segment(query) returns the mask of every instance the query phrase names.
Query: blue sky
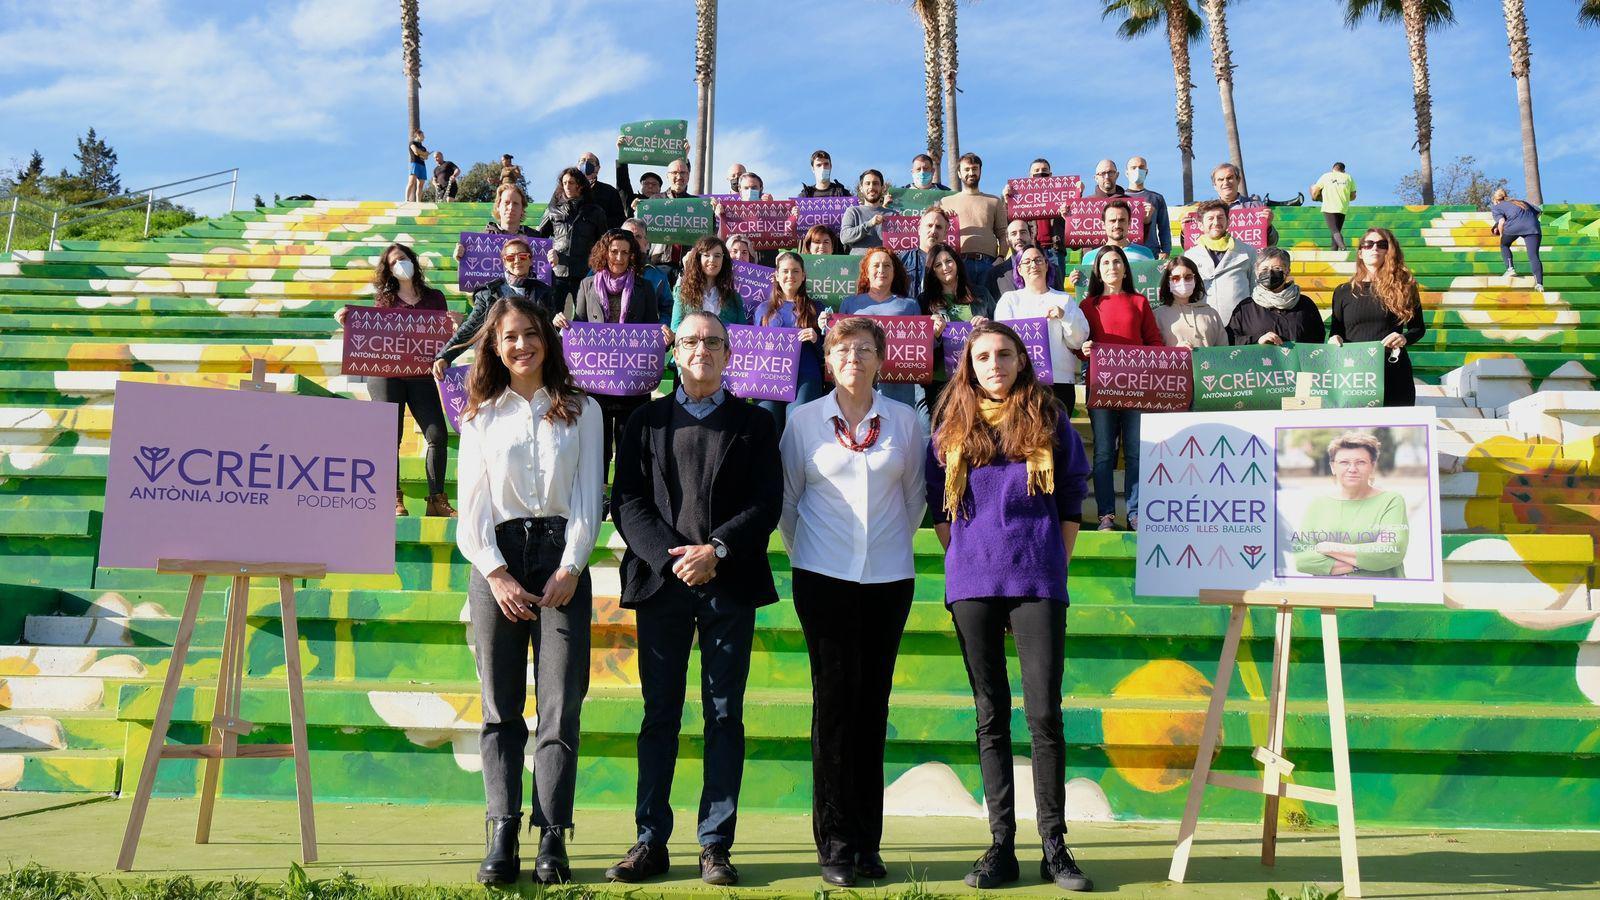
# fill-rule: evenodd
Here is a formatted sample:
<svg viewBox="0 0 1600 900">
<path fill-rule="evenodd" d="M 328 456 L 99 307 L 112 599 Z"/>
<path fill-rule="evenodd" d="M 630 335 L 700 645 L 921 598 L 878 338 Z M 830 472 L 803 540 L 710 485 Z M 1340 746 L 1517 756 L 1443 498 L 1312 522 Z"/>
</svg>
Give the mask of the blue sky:
<svg viewBox="0 0 1600 900">
<path fill-rule="evenodd" d="M 52 171 L 72 163 L 74 138 L 92 125 L 119 150 L 123 185 L 133 188 L 235 166 L 241 167 L 240 206 L 254 193 L 398 200 L 404 187 L 405 100 L 395 0 L 301 0 L 248 4 L 155 0 L 60 3 L 0 0 L 0 166 L 22 161 L 37 147 Z M 639 118 L 694 118 L 692 0 L 589 2 L 422 0 L 422 117 L 429 144 L 463 165 L 512 151 L 537 185 L 588 148 L 599 153 L 609 179 L 618 123 Z M 716 174 L 737 159 L 764 175 L 773 194 L 788 196 L 808 173 L 809 151 L 828 147 L 841 179 L 874 165 L 902 184 L 924 136 L 920 29 L 904 3 L 891 0 L 721 0 Z M 1090 174 L 1098 158 L 1145 154 L 1152 164 L 1151 185 L 1177 199 L 1181 194 L 1170 58 L 1163 35 L 1125 43 L 1098 17 L 1098 0 L 985 0 L 960 10 L 961 148 L 982 154 L 991 190 L 1044 154 L 1060 173 Z M 1336 0 L 1248 0 L 1230 11 L 1238 109 L 1252 190 L 1286 196 L 1303 189 L 1336 158 L 1346 161 L 1370 202 L 1391 202 L 1397 179 L 1415 167 L 1408 53 L 1400 28 L 1372 23 L 1345 30 Z M 1522 192 L 1519 126 L 1500 3 L 1460 0 L 1457 25 L 1431 35 L 1436 166 L 1465 153 Z M 1533 87 L 1546 200 L 1600 201 L 1600 137 L 1592 111 L 1600 106 L 1600 30 L 1578 30 L 1573 0 L 1538 0 L 1527 4 L 1534 49 Z M 1197 191 L 1227 150 L 1205 40 L 1193 46 Z M 226 194 L 194 199 L 205 214 L 225 208 Z"/>
</svg>

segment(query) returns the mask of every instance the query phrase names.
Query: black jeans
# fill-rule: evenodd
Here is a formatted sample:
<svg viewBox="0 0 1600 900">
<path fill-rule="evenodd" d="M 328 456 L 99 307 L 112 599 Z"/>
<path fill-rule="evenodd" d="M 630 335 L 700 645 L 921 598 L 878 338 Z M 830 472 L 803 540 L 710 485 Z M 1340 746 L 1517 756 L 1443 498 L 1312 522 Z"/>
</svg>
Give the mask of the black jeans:
<svg viewBox="0 0 1600 900">
<path fill-rule="evenodd" d="M 647 395 L 632 397 L 619 397 L 600 395 L 593 395 L 602 414 L 603 441 L 603 481 L 610 483 L 610 472 L 616 436 L 622 431 L 629 416 L 651 398 Z"/>
<path fill-rule="evenodd" d="M 1333 251 L 1343 251 L 1348 249 L 1342 230 L 1346 215 L 1345 213 L 1324 212 L 1323 215 L 1329 231 Z"/>
<path fill-rule="evenodd" d="M 1071 419 L 1075 413 L 1076 403 L 1076 388 L 1074 383 L 1056 383 L 1051 385 L 1052 392 L 1059 402 L 1065 407 L 1067 419 Z"/>
<path fill-rule="evenodd" d="M 498 607 L 486 578 L 474 568 L 469 576 L 468 607 L 482 694 L 483 721 L 480 748 L 488 816 L 520 815 L 522 806 L 522 774 L 529 731 L 523 714 L 526 699 L 528 650 L 531 642 L 535 660 L 534 825 L 571 828 L 580 734 L 580 712 L 589 685 L 592 590 L 590 573 L 585 567 L 571 601 L 561 608 L 537 608 L 537 619 L 510 621 Z M 564 552 L 566 520 L 560 516 L 509 521 L 497 527 L 497 544 L 511 574 L 529 593 L 541 593 Z"/>
<path fill-rule="evenodd" d="M 678 753 L 690 651 L 697 634 L 700 648 L 704 729 L 703 784 L 698 811 L 698 841 L 702 846 L 717 845 L 731 847 L 735 836 L 737 804 L 742 782 L 745 748 L 742 712 L 751 656 L 755 619 L 755 608 L 712 600 L 686 587 L 668 587 L 637 607 L 638 661 L 644 712 L 637 741 L 638 779 L 635 816 L 641 842 L 667 844 L 674 826 L 670 798 Z"/>
<path fill-rule="evenodd" d="M 397 421 L 397 447 L 404 437 L 404 414 L 408 406 L 423 434 L 426 445 L 425 466 L 429 495 L 444 493 L 444 484 L 448 455 L 448 434 L 446 420 L 436 383 L 430 375 L 398 378 L 370 377 L 366 380 L 372 400 L 395 403 L 399 406 Z"/>
<path fill-rule="evenodd" d="M 1032 743 L 1032 769 L 1039 835 L 1047 838 L 1064 832 L 1065 741 L 1061 707 L 1064 658 L 1066 604 L 1048 599 L 990 598 L 956 601 L 950 609 L 975 699 L 980 766 L 991 831 L 996 840 L 1014 840 L 1016 830 L 1010 713 L 1011 695 L 1006 666 L 1006 630 L 1013 634 L 1023 680 L 1024 709 Z"/>
<path fill-rule="evenodd" d="M 813 830 L 820 865 L 850 865 L 858 854 L 879 852 L 883 828 L 884 756 L 889 705 L 897 653 L 913 597 L 914 579 L 872 584 L 850 582 L 794 568 L 792 594 L 807 644 L 814 698 L 811 736 L 813 772 Z"/>
</svg>

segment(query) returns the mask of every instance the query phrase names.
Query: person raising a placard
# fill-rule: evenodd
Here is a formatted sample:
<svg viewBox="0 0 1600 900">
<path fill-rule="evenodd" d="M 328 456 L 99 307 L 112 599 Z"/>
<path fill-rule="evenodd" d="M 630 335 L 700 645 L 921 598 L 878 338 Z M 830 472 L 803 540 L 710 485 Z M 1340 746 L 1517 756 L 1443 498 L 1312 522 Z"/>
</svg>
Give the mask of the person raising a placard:
<svg viewBox="0 0 1600 900">
<path fill-rule="evenodd" d="M 1352 431 L 1340 435 L 1328 444 L 1326 456 L 1333 480 L 1333 493 L 1313 499 L 1291 533 L 1290 550 L 1296 572 L 1308 575 L 1365 578 L 1404 578 L 1404 559 L 1409 545 L 1409 521 L 1405 499 L 1398 491 L 1378 489 L 1376 479 L 1382 446 L 1372 433 Z"/>
<path fill-rule="evenodd" d="M 435 378 L 442 379 L 447 368 L 475 342 L 491 308 L 498 300 L 508 298 L 525 298 L 548 313 L 558 327 L 565 327 L 567 320 L 548 285 L 534 277 L 531 244 L 520 238 L 513 238 L 501 246 L 501 257 L 504 269 L 503 277 L 490 282 L 473 293 L 469 315 L 459 324 L 455 333 L 436 355 L 434 366 Z"/>
<path fill-rule="evenodd" d="M 1043 843 L 1040 876 L 1069 891 L 1093 889 L 1065 841 L 1065 747 L 1062 701 L 1069 561 L 1077 538 L 1089 467 L 1081 441 L 1048 386 L 1039 382 L 1024 343 L 1008 325 L 990 321 L 974 328 L 955 373 L 936 407 L 925 472 L 928 503 L 945 556 L 945 596 L 960 645 L 976 707 L 979 762 L 993 844 L 974 864 L 965 880 L 967 885 L 988 890 L 1017 880 L 1015 789 L 1011 727 L 1012 696 L 1007 671 L 1007 633 L 1012 634 L 1021 671 L 1025 716 L 1029 727 L 1037 828 Z"/>
<path fill-rule="evenodd" d="M 457 499 L 461 507 L 456 544 L 471 566 L 467 591 L 470 627 L 482 689 L 481 760 L 487 807 L 488 847 L 477 880 L 493 884 L 515 883 L 520 869 L 518 838 L 522 809 L 522 776 L 529 733 L 525 717 L 530 642 L 534 652 L 535 727 L 533 824 L 541 830 L 534 877 L 547 885 L 572 879 L 563 835 L 572 829 L 582 706 L 589 682 L 592 587 L 587 565 L 598 535 L 602 504 L 601 413 L 598 405 L 575 386 L 561 351 L 559 332 L 546 311 L 524 297 L 505 297 L 494 303 L 476 344 L 476 359 L 467 378 L 468 401 L 461 417 Z"/>
<path fill-rule="evenodd" d="M 408 407 L 426 442 L 425 468 L 428 491 L 425 515 L 451 518 L 457 514 L 450 504 L 444 486 L 448 457 L 448 430 L 440 396 L 432 378 L 425 374 L 405 377 L 366 376 L 366 382 L 370 398 L 375 401 L 395 403 L 398 407 L 397 446 L 405 440 L 405 412 Z M 446 311 L 459 327 L 462 320 L 461 314 L 448 310 L 445 294 L 427 284 L 417 255 L 410 247 L 393 242 L 385 250 L 374 270 L 372 282 L 375 307 Z M 408 515 L 403 490 L 397 482 L 395 513 L 398 517 Z M 348 307 L 341 307 L 333 316 L 342 328 Z"/>
<path fill-rule="evenodd" d="M 483 232 L 493 234 L 514 234 L 524 237 L 537 237 L 536 231 L 525 223 L 526 196 L 522 189 L 514 184 L 500 184 L 497 189 L 493 208 L 494 216 L 485 226 Z M 455 259 L 459 261 L 465 254 L 465 247 L 458 241 L 453 254 Z"/>
</svg>

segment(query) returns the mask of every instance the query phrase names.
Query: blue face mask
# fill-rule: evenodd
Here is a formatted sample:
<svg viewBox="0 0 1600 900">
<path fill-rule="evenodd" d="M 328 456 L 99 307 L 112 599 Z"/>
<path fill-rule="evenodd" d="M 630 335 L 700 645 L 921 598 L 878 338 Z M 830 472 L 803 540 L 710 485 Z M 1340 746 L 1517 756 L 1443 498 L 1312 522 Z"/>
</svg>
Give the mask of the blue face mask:
<svg viewBox="0 0 1600 900">
<path fill-rule="evenodd" d="M 927 188 L 932 184 L 933 178 L 933 173 L 926 171 L 921 172 L 917 172 L 913 174 L 913 183 L 919 188 Z"/>
<path fill-rule="evenodd" d="M 831 168 L 827 167 L 823 167 L 815 170 L 816 178 L 819 185 L 826 182 L 831 182 Z"/>
<path fill-rule="evenodd" d="M 755 201 L 760 199 L 760 190 L 757 188 L 744 188 L 741 192 L 742 199 L 748 201 Z"/>
</svg>

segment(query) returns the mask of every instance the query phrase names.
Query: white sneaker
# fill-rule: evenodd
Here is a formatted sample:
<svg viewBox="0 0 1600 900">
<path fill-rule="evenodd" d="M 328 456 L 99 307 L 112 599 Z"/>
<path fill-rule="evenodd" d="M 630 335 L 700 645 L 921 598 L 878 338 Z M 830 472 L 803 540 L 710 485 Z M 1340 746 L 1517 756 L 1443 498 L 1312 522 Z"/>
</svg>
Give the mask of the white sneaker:
<svg viewBox="0 0 1600 900">
<path fill-rule="evenodd" d="M 1509 268 L 1504 272 L 1504 277 L 1509 278 L 1516 277 L 1517 274 L 1514 268 Z"/>
<path fill-rule="evenodd" d="M 1534 288 L 1535 291 L 1540 293 L 1544 292 L 1544 286 L 1540 283 L 1535 283 Z"/>
</svg>

